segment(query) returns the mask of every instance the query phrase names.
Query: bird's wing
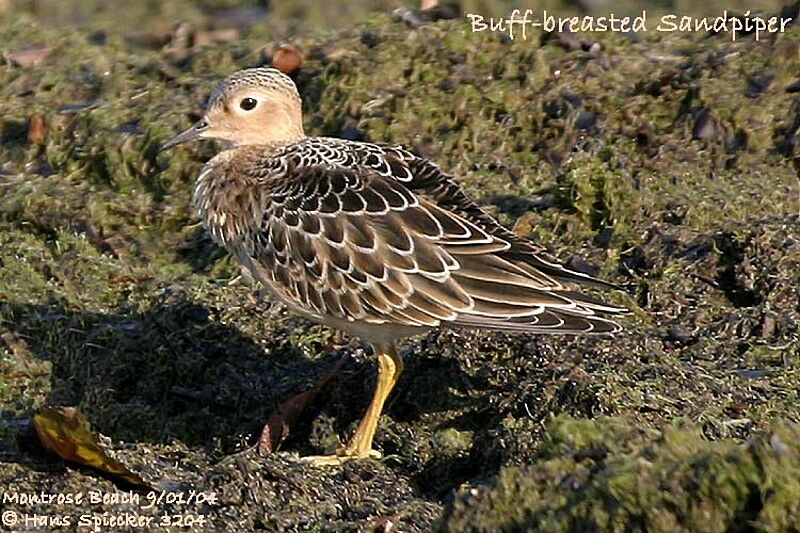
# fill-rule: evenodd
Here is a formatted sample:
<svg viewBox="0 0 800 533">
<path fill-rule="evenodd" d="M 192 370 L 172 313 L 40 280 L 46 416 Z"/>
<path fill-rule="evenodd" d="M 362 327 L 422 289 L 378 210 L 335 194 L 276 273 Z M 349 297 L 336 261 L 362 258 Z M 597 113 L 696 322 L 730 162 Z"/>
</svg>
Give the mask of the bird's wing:
<svg viewBox="0 0 800 533">
<path fill-rule="evenodd" d="M 391 161 L 399 166 L 384 172 L 365 164 L 342 166 L 283 158 L 279 167 L 280 178 L 261 176 L 261 186 L 266 190 L 262 221 L 248 246 L 250 259 L 269 278 L 268 282 L 293 304 L 315 315 L 372 323 L 417 326 L 435 326 L 445 323 L 474 327 L 537 332 L 611 332 L 619 328 L 601 315 L 621 310 L 571 291 L 553 276 L 531 264 L 516 258 L 512 243 L 479 217 L 462 215 L 432 195 L 414 190 L 395 174 L 409 170 L 401 161 Z"/>
<path fill-rule="evenodd" d="M 489 233 L 509 243 L 511 247 L 502 255 L 525 263 L 536 269 L 540 274 L 562 282 L 572 282 L 619 289 L 616 285 L 570 269 L 561 264 L 542 246 L 514 233 L 499 223 L 476 203 L 468 197 L 452 176 L 444 172 L 434 163 L 398 146 L 388 145 L 377 145 L 382 150 L 385 163 L 376 167 L 384 170 L 387 166 L 392 169 L 391 174 L 400 180 L 415 192 L 429 196 L 441 207 L 458 214 L 482 228 Z"/>
</svg>

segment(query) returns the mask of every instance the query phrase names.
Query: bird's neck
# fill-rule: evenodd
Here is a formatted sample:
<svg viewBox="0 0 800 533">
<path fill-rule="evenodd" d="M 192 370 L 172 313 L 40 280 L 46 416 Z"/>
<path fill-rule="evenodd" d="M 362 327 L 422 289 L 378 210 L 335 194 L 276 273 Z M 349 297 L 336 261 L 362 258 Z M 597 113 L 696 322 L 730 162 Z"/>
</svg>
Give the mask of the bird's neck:
<svg viewBox="0 0 800 533">
<path fill-rule="evenodd" d="M 216 241 L 228 248 L 238 246 L 253 229 L 253 224 L 260 223 L 252 215 L 258 212 L 259 192 L 255 179 L 236 165 L 237 159 L 242 157 L 242 148 L 223 151 L 207 162 L 195 183 L 193 202 L 198 214 Z"/>
</svg>

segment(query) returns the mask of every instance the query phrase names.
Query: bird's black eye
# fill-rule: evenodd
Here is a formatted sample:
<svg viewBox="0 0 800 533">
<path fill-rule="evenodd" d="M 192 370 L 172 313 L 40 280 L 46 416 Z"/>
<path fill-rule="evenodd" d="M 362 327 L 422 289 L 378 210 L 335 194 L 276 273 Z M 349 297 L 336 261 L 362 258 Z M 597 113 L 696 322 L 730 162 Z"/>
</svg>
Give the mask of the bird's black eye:
<svg viewBox="0 0 800 533">
<path fill-rule="evenodd" d="M 254 109 L 257 103 L 257 101 L 253 98 L 247 97 L 249 98 L 244 98 L 240 103 L 240 107 L 244 110 L 248 111 Z"/>
</svg>

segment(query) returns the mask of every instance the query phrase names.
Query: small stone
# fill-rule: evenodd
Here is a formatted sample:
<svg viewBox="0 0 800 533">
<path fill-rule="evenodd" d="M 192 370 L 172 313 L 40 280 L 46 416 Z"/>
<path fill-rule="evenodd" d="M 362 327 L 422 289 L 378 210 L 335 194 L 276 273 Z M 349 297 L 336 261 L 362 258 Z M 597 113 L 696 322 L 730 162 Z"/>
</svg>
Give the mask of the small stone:
<svg viewBox="0 0 800 533">
<path fill-rule="evenodd" d="M 729 153 L 734 153 L 747 147 L 749 139 L 748 133 L 742 129 L 738 129 L 734 134 L 726 143 L 726 151 Z"/>
<path fill-rule="evenodd" d="M 789 452 L 789 448 L 777 435 L 773 434 L 770 438 L 770 445 L 773 451 L 777 455 L 784 455 Z"/>
<path fill-rule="evenodd" d="M 425 21 L 422 20 L 417 13 L 410 9 L 405 7 L 399 7 L 392 12 L 392 19 L 396 21 L 401 21 L 411 28 L 419 28 L 425 25 Z"/>
<path fill-rule="evenodd" d="M 555 34 L 555 43 L 565 49 L 569 51 L 574 51 L 582 49 L 582 43 L 574 33 L 568 32 L 559 32 Z"/>
<path fill-rule="evenodd" d="M 621 253 L 620 258 L 620 265 L 623 272 L 632 272 L 641 275 L 652 267 L 648 260 L 644 251 L 641 247 L 636 246 Z"/>
<path fill-rule="evenodd" d="M 34 160 L 26 164 L 26 172 L 32 173 L 44 177 L 46 177 L 54 174 L 55 170 L 51 164 L 47 160 L 42 154 Z"/>
<path fill-rule="evenodd" d="M 771 337 L 774 333 L 776 329 L 776 323 L 775 316 L 770 313 L 765 313 L 762 318 L 759 330 L 759 335 L 763 338 L 767 338 Z"/>
<path fill-rule="evenodd" d="M 141 129 L 139 124 L 139 120 L 132 120 L 123 123 L 117 126 L 113 131 L 120 133 L 133 134 L 140 133 Z"/>
<path fill-rule="evenodd" d="M 372 48 L 377 45 L 380 41 L 379 37 L 373 32 L 368 30 L 363 30 L 360 36 L 360 42 L 369 48 Z"/>
<path fill-rule="evenodd" d="M 666 337 L 667 340 L 679 346 L 685 346 L 692 343 L 694 340 L 693 334 L 681 326 L 673 323 L 668 329 Z"/>
<path fill-rule="evenodd" d="M 716 134 L 716 127 L 712 118 L 710 110 L 708 107 L 703 107 L 696 115 L 692 131 L 692 138 L 700 140 L 709 140 L 714 138 Z"/>
<path fill-rule="evenodd" d="M 288 44 L 283 44 L 273 54 L 271 62 L 272 66 L 276 68 L 285 74 L 289 75 L 297 71 L 302 67 L 303 61 L 302 56 L 298 50 L 293 46 Z"/>
<path fill-rule="evenodd" d="M 90 44 L 101 46 L 106 44 L 108 36 L 107 33 L 101 30 L 99 30 L 90 34 L 87 39 Z"/>
<path fill-rule="evenodd" d="M 596 125 L 598 117 L 597 113 L 590 111 L 582 111 L 576 120 L 575 125 L 578 130 L 584 131 L 591 130 Z"/>
<path fill-rule="evenodd" d="M 714 249 L 714 241 L 706 235 L 701 235 L 694 238 L 686 244 L 684 248 L 677 253 L 677 257 L 694 261 L 700 260 L 708 256 Z M 680 220 L 682 220 L 685 215 L 686 211 L 680 211 Z"/>
<path fill-rule="evenodd" d="M 6 178 L 10 178 L 19 177 L 21 174 L 16 166 L 11 162 L 7 162 L 0 165 L 0 177 Z"/>
<path fill-rule="evenodd" d="M 341 129 L 340 133 L 340 137 L 348 140 L 355 141 L 361 141 L 365 140 L 365 136 L 363 132 L 352 119 L 348 118 L 345 123 Z"/>
<path fill-rule="evenodd" d="M 766 376 L 768 374 L 764 370 L 756 369 L 741 369 L 736 372 L 739 376 L 745 379 L 760 379 Z"/>
<path fill-rule="evenodd" d="M 28 352 L 28 347 L 26 341 L 14 333 L 8 330 L 6 330 L 0 333 L 0 338 L 8 350 L 16 356 L 19 357 L 26 355 Z"/>
<path fill-rule="evenodd" d="M 601 248 L 607 248 L 611 242 L 614 234 L 614 231 L 612 227 L 607 226 L 600 229 L 595 237 L 593 241 L 595 245 Z"/>
<path fill-rule="evenodd" d="M 547 116 L 551 119 L 556 119 L 561 118 L 566 115 L 568 109 L 566 103 L 561 99 L 553 100 L 549 100 L 544 102 L 543 109 Z"/>
<path fill-rule="evenodd" d="M 745 96 L 752 98 L 758 97 L 768 89 L 773 79 L 772 74 L 761 73 L 748 79 L 748 83 L 745 92 Z"/>
<path fill-rule="evenodd" d="M 123 321 L 119 326 L 122 331 L 130 333 L 138 331 L 142 329 L 142 323 L 138 321 Z"/>
<path fill-rule="evenodd" d="M 567 268 L 593 277 L 596 276 L 599 270 L 598 267 L 579 255 L 572 255 L 566 263 Z"/>
<path fill-rule="evenodd" d="M 42 144 L 46 138 L 47 132 L 47 128 L 43 117 L 38 115 L 34 115 L 29 119 L 28 126 L 27 139 L 30 144 Z"/>
</svg>

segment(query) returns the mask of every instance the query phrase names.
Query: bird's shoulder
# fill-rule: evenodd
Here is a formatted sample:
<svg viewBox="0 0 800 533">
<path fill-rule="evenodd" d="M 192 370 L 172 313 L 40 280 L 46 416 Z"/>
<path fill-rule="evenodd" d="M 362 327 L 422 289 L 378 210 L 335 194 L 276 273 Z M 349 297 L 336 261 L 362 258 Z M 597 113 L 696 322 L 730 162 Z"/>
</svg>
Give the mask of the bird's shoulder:
<svg viewBox="0 0 800 533">
<path fill-rule="evenodd" d="M 518 237 L 499 223 L 468 196 L 452 175 L 444 171 L 433 161 L 397 144 L 362 142 L 329 137 L 309 137 L 300 141 L 275 148 L 247 147 L 235 158 L 231 158 L 229 164 L 233 173 L 246 175 L 255 180 L 271 195 L 280 199 L 291 197 L 298 201 L 331 189 L 345 195 L 358 192 L 389 187 L 395 191 L 413 196 L 424 196 L 426 200 L 447 211 L 455 213 L 496 237 L 511 243 L 513 247 L 529 252 L 541 252 L 540 248 L 529 241 Z"/>
<path fill-rule="evenodd" d="M 299 180 L 316 178 L 317 173 L 323 171 L 331 177 L 339 174 L 356 173 L 366 176 L 372 174 L 394 179 L 412 186 L 415 179 L 412 168 L 418 164 L 419 157 L 400 146 L 385 144 L 361 142 L 329 137 L 308 137 L 298 141 L 277 146 L 248 146 L 237 150 L 237 156 L 229 161 L 230 171 L 244 173 L 260 181 L 266 185 L 285 179 Z"/>
</svg>

